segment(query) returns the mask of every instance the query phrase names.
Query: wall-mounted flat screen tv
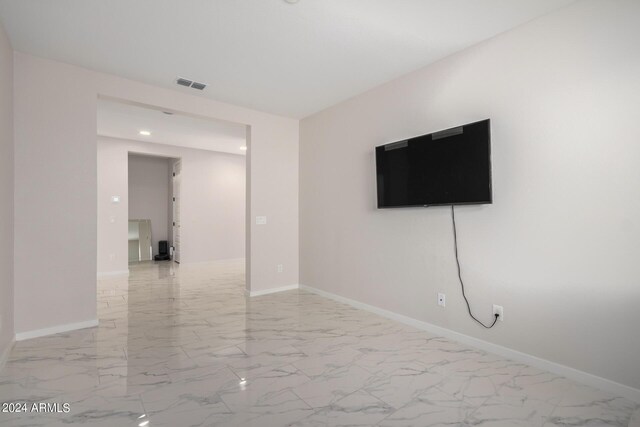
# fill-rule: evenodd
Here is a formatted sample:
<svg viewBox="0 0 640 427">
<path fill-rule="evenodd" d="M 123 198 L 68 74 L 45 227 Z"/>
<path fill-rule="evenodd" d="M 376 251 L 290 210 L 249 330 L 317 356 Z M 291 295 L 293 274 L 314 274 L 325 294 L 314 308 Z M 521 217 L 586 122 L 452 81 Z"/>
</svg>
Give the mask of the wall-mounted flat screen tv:
<svg viewBox="0 0 640 427">
<path fill-rule="evenodd" d="M 376 147 L 377 191 L 379 208 L 474 204 L 492 204 L 490 119 L 473 123 Z"/>
</svg>

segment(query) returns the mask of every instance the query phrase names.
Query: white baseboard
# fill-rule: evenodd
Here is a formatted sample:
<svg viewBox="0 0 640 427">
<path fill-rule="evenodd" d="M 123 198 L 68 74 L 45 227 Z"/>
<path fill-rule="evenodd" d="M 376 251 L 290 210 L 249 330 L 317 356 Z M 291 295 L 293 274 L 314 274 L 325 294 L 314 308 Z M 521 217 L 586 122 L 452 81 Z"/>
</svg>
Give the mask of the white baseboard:
<svg viewBox="0 0 640 427">
<path fill-rule="evenodd" d="M 15 339 L 12 339 L 7 347 L 0 355 L 0 370 L 1 372 L 9 358 L 11 351 L 15 343 Z"/>
<path fill-rule="evenodd" d="M 276 288 L 272 288 L 258 291 L 253 291 L 249 292 L 249 296 L 251 297 L 255 297 L 269 294 L 298 289 L 299 285 L 295 284 L 294 285 L 290 285 Z"/>
<path fill-rule="evenodd" d="M 386 310 L 315 288 L 299 284 L 299 288 L 342 303 L 377 314 L 382 316 L 450 339 L 465 344 L 517 361 L 557 374 L 576 381 L 626 398 L 640 404 L 640 390 L 582 371 L 544 359 L 456 332 L 452 330 Z"/>
<path fill-rule="evenodd" d="M 54 334 L 66 332 L 76 330 L 94 327 L 98 326 L 99 323 L 97 319 L 87 321 L 60 325 L 52 327 L 29 331 L 26 332 L 16 333 L 15 341 L 22 341 Z"/>
<path fill-rule="evenodd" d="M 183 260 L 179 262 L 180 266 L 199 266 L 209 264 L 221 263 L 230 262 L 244 262 L 246 258 L 223 258 L 219 259 L 200 261 L 185 261 Z"/>
<path fill-rule="evenodd" d="M 129 275 L 129 271 L 128 269 L 126 270 L 107 272 L 98 272 L 97 274 L 97 278 L 100 279 L 114 278 L 121 277 L 128 277 Z"/>
</svg>

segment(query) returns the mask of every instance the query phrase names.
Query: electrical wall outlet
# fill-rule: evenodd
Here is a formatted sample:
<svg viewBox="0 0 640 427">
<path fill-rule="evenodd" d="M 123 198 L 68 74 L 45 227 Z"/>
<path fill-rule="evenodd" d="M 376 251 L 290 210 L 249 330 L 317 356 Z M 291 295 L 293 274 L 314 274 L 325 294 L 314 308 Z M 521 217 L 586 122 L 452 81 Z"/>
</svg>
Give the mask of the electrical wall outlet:
<svg viewBox="0 0 640 427">
<path fill-rule="evenodd" d="M 444 307 L 445 307 L 446 303 L 446 295 L 443 293 L 438 293 L 438 295 L 437 302 L 439 306 Z"/>
<path fill-rule="evenodd" d="M 495 305 L 494 303 L 493 308 L 493 313 L 495 317 L 495 314 L 498 314 L 499 316 L 498 320 L 501 321 L 503 321 L 504 320 L 503 307 L 499 305 Z"/>
<path fill-rule="evenodd" d="M 282 264 L 278 264 L 276 267 L 276 271 L 279 273 L 282 273 L 283 271 L 283 266 Z"/>
</svg>

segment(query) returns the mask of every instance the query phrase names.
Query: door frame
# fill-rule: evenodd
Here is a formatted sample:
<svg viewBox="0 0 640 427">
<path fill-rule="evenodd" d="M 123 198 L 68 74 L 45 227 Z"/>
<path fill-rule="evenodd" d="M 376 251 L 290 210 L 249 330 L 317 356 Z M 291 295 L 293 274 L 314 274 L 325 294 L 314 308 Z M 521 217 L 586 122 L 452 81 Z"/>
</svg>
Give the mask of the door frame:
<svg viewBox="0 0 640 427">
<path fill-rule="evenodd" d="M 172 242 L 172 260 L 179 264 L 180 262 L 181 243 L 180 224 L 180 205 L 181 179 L 182 163 L 181 159 L 175 159 L 172 165 Z M 177 187 L 179 191 L 175 191 Z M 176 201 L 176 193 L 178 198 Z M 177 243 L 177 249 L 176 246 L 176 241 Z"/>
</svg>

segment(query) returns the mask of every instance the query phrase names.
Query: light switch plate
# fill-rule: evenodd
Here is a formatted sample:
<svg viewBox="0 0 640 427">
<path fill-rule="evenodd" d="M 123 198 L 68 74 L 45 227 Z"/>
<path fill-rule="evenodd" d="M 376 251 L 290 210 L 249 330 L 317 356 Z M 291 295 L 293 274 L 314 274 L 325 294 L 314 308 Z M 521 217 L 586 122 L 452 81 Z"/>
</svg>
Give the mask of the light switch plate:
<svg viewBox="0 0 640 427">
<path fill-rule="evenodd" d="M 267 222 L 267 217 L 265 216 L 256 216 L 256 224 L 259 225 L 265 225 Z"/>
<path fill-rule="evenodd" d="M 111 196 L 111 202 L 115 204 L 120 203 L 120 196 Z"/>
</svg>

